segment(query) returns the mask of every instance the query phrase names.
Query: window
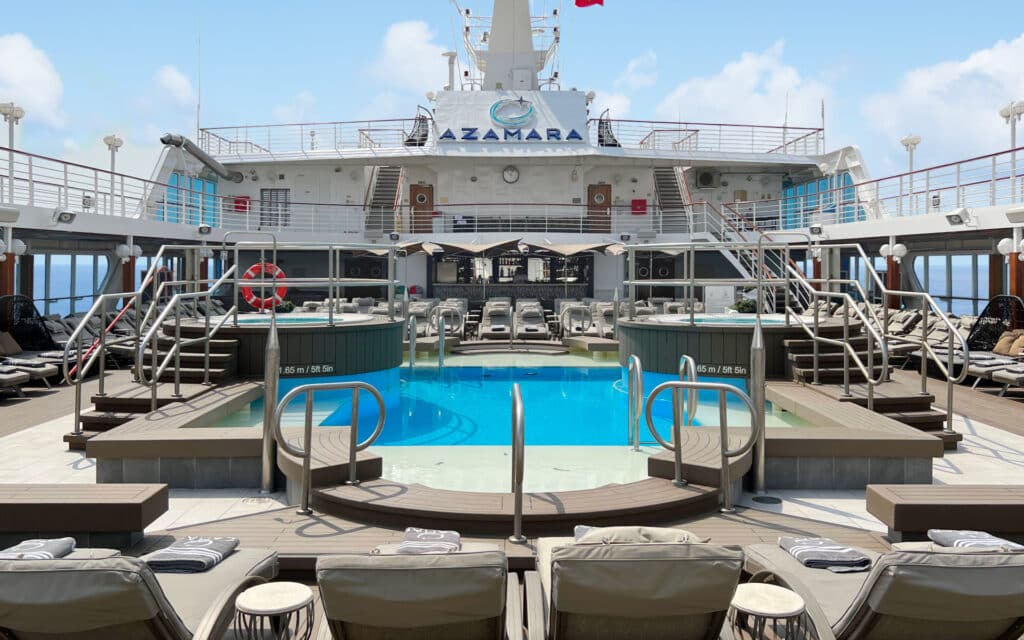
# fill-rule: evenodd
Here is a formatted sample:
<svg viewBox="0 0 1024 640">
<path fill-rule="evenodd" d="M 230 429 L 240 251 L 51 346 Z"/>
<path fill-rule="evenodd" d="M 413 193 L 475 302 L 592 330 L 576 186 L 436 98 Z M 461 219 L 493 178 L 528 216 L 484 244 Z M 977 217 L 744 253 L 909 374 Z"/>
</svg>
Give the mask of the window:
<svg viewBox="0 0 1024 640">
<path fill-rule="evenodd" d="M 63 316 L 73 313 L 88 310 L 95 300 L 95 294 L 102 289 L 108 276 L 109 266 L 106 256 L 95 255 L 56 254 L 45 253 L 33 256 L 33 281 L 31 294 L 35 301 L 37 308 L 43 315 L 56 314 Z"/>
<path fill-rule="evenodd" d="M 163 205 L 157 210 L 156 219 L 171 223 L 184 223 L 196 226 L 204 223 L 213 226 L 219 226 L 219 205 L 217 197 L 217 181 L 183 175 L 173 171 L 168 178 Z"/>
<path fill-rule="evenodd" d="M 290 189 L 260 189 L 260 229 L 285 227 L 290 225 Z"/>
</svg>

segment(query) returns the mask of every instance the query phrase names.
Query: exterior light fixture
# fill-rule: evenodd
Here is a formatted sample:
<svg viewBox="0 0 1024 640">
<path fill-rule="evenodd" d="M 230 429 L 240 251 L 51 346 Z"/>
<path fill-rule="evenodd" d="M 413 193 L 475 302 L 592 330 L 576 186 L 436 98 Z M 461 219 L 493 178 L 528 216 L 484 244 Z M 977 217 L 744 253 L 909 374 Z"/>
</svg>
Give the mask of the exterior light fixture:
<svg viewBox="0 0 1024 640">
<path fill-rule="evenodd" d="M 399 233 L 395 232 L 391 232 L 389 235 L 389 239 L 392 241 L 397 241 L 401 238 L 400 237 Z"/>
<path fill-rule="evenodd" d="M 961 207 L 944 215 L 949 226 L 969 226 L 972 221 L 972 217 L 969 211 L 965 208 Z"/>
<path fill-rule="evenodd" d="M 820 236 L 824 233 L 823 225 L 819 223 L 814 223 L 809 226 L 809 231 L 810 235 L 815 236 Z"/>
<path fill-rule="evenodd" d="M 73 212 L 60 208 L 55 208 L 52 213 L 52 221 L 56 224 L 72 224 L 78 215 Z"/>
<path fill-rule="evenodd" d="M 197 235 L 210 235 L 213 229 L 211 225 L 204 223 L 197 226 Z"/>
</svg>

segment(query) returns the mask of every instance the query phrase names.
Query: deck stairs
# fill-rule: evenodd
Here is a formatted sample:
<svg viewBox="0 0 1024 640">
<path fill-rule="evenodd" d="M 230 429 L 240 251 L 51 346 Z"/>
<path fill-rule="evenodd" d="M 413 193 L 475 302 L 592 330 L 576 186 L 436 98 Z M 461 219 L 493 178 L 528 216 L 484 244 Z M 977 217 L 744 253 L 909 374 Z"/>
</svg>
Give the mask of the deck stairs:
<svg viewBox="0 0 1024 640">
<path fill-rule="evenodd" d="M 819 385 L 813 385 L 814 340 L 808 339 L 784 340 L 787 369 L 794 379 L 842 402 L 851 402 L 864 407 L 868 405 L 867 386 L 862 372 L 851 363 L 849 396 L 843 395 L 843 352 L 839 346 L 819 344 Z M 931 394 L 923 394 L 918 390 L 889 380 L 874 387 L 874 411 L 899 422 L 934 435 L 942 440 L 946 450 L 956 450 L 958 442 L 962 441 L 962 434 L 945 432 L 946 412 L 933 408 L 935 397 Z M 862 336 L 849 338 L 849 342 L 865 365 L 869 364 L 866 338 Z M 874 376 L 881 371 L 880 355 L 876 350 L 874 362 L 870 363 Z"/>
<path fill-rule="evenodd" d="M 366 217 L 365 227 L 367 231 L 378 231 L 389 233 L 395 230 L 395 210 L 399 199 L 402 180 L 404 176 L 403 168 L 399 166 L 379 166 L 374 168 L 372 179 L 367 198 L 364 206 Z"/>
<path fill-rule="evenodd" d="M 689 203 L 681 183 L 681 178 L 678 167 L 656 167 L 653 171 L 656 195 L 661 213 L 662 233 L 690 233 L 688 210 Z"/>
<path fill-rule="evenodd" d="M 158 407 L 177 402 L 187 402 L 212 388 L 216 384 L 232 379 L 235 374 L 235 365 L 238 341 L 231 339 L 212 339 L 210 343 L 210 386 L 204 385 L 204 344 L 196 344 L 184 346 L 181 353 L 181 396 L 174 396 L 174 376 L 173 365 L 166 370 L 159 381 L 158 392 Z M 133 382 L 128 385 L 101 395 L 94 395 L 89 399 L 93 404 L 92 410 L 82 412 L 80 419 L 81 434 L 68 433 L 63 438 L 70 450 L 85 450 L 86 441 L 97 434 L 114 429 L 151 411 L 151 388 L 141 383 Z M 163 330 L 165 335 L 158 339 L 158 359 L 163 359 L 174 342 L 172 326 L 168 325 Z M 147 363 L 151 362 L 152 351 L 146 348 L 145 355 Z M 150 376 L 151 368 L 148 364 L 144 366 L 145 375 Z"/>
</svg>

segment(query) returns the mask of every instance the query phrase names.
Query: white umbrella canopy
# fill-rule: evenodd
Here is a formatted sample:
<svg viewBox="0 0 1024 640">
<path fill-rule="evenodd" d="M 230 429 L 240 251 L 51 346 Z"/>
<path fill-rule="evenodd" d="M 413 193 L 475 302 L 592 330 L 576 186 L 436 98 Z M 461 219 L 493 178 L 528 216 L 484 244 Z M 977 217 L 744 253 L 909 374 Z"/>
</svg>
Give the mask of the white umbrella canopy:
<svg viewBox="0 0 1024 640">
<path fill-rule="evenodd" d="M 461 243 L 441 242 L 423 243 L 439 248 L 443 253 L 456 255 L 461 254 L 480 256 L 485 256 L 501 254 L 517 248 L 520 243 L 519 239 L 489 243 Z"/>
<path fill-rule="evenodd" d="M 525 243 L 531 247 L 538 250 L 548 251 L 564 257 L 568 257 L 592 251 L 597 252 L 605 250 L 612 243 L 591 243 L 569 244 L 557 244 Z"/>
</svg>

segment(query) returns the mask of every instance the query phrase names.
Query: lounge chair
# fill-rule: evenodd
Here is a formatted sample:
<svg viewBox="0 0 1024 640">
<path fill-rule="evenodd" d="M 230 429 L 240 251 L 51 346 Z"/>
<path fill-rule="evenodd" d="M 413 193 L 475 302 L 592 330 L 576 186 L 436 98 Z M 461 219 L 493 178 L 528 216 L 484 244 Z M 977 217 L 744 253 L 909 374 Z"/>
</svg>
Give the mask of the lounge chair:
<svg viewBox="0 0 1024 640">
<path fill-rule="evenodd" d="M 871 571 L 855 573 L 835 573 L 822 569 L 808 569 L 777 545 L 753 545 L 746 548 L 745 570 L 757 581 L 773 582 L 795 591 L 804 598 L 807 613 L 821 640 L 899 639 L 970 640 L 1019 638 L 1024 631 L 1024 554 L 936 552 L 899 550 L 881 555 L 863 550 L 874 562 Z"/>
<path fill-rule="evenodd" d="M 31 352 L 23 351 L 19 343 L 8 333 L 4 332 L 0 332 L 0 359 L 5 358 L 13 360 L 19 360 L 35 364 L 44 363 L 53 364 L 63 362 L 63 351 L 33 351 Z"/>
<path fill-rule="evenodd" d="M 365 297 L 361 297 L 357 298 L 354 298 L 350 301 L 357 305 L 358 313 L 362 313 L 364 314 L 369 313 L 374 306 L 375 302 L 373 298 Z"/>
<path fill-rule="evenodd" d="M 996 370 L 991 372 L 989 377 L 992 381 L 1004 385 L 999 395 L 1004 396 L 1010 387 L 1019 387 L 1024 386 L 1024 364 L 1018 363 L 1017 365 Z"/>
<path fill-rule="evenodd" d="M 741 575 L 744 554 L 740 549 L 707 544 L 671 543 L 609 544 L 578 544 L 571 538 L 542 538 L 537 541 L 537 572 L 526 573 L 527 620 L 533 638 L 536 624 L 543 623 L 546 638 L 564 640 L 579 638 L 667 640 L 720 638 L 728 609 Z"/>
<path fill-rule="evenodd" d="M 19 397 L 24 397 L 24 393 L 21 388 L 21 384 L 27 384 L 31 379 L 29 374 L 17 369 L 10 367 L 0 366 L 0 390 L 9 390 Z"/>
<path fill-rule="evenodd" d="M 193 574 L 153 573 L 142 559 L 123 557 L 99 559 L 16 560 L 0 561 L 0 636 L 20 640 L 109 640 L 221 640 L 233 619 L 235 597 L 245 589 L 273 578 L 277 573 L 277 552 L 257 549 L 238 549 L 210 571 Z"/>
<path fill-rule="evenodd" d="M 31 381 L 41 380 L 48 388 L 52 386 L 48 378 L 57 376 L 59 372 L 56 356 L 57 352 L 43 352 L 51 356 L 46 358 L 38 357 L 17 357 L 31 354 L 24 353 L 18 344 L 8 333 L 0 332 L 0 366 L 20 371 L 28 375 Z M 60 362 L 64 354 L 60 353 Z"/>
<path fill-rule="evenodd" d="M 528 306 L 518 311 L 516 315 L 516 337 L 519 339 L 542 340 L 546 340 L 550 337 L 543 311 L 539 305 L 533 306 Z"/>
<path fill-rule="evenodd" d="M 480 338 L 485 339 L 507 339 L 511 334 L 513 317 L 508 303 L 500 302 L 494 303 L 490 302 L 484 307 L 479 333 Z"/>
<path fill-rule="evenodd" d="M 523 638 L 522 611 L 519 580 L 514 573 L 509 573 L 505 554 L 496 550 L 465 550 L 460 552 L 443 554 L 397 555 L 384 550 L 374 554 L 323 556 L 317 560 L 317 574 L 326 624 L 334 638 L 349 640 L 376 639 L 410 640 L 424 638 L 510 640 Z"/>
</svg>

